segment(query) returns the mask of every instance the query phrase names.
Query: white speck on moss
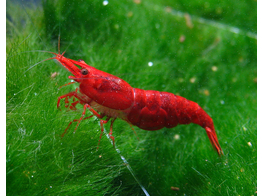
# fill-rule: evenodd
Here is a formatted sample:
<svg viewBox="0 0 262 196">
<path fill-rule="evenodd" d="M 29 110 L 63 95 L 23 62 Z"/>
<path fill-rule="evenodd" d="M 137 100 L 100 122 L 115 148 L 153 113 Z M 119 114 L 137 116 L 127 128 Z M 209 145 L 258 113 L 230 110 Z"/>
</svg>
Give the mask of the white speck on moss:
<svg viewBox="0 0 262 196">
<path fill-rule="evenodd" d="M 179 140 L 180 139 L 180 135 L 179 134 L 175 134 L 174 137 L 175 140 Z"/>
<path fill-rule="evenodd" d="M 192 77 L 190 80 L 191 83 L 195 83 L 196 79 L 196 77 Z"/>
<path fill-rule="evenodd" d="M 212 68 L 212 72 L 213 70 L 214 72 L 218 70 L 217 66 L 212 66 L 211 70 Z"/>
<path fill-rule="evenodd" d="M 104 6 L 108 5 L 109 2 L 106 0 L 104 0 L 103 3 Z"/>
</svg>

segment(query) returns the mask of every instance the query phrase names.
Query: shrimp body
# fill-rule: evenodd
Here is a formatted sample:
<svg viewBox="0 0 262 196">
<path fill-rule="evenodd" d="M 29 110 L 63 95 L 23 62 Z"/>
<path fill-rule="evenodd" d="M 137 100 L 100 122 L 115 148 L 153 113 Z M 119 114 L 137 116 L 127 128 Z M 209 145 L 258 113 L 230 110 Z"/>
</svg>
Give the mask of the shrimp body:
<svg viewBox="0 0 262 196">
<path fill-rule="evenodd" d="M 165 127 L 170 128 L 177 126 L 179 124 L 185 124 L 194 123 L 199 125 L 205 129 L 211 143 L 219 155 L 223 153 L 218 141 L 212 118 L 196 103 L 180 96 L 171 93 L 152 90 L 145 90 L 131 87 L 127 82 L 111 74 L 104 72 L 86 64 L 83 60 L 76 61 L 67 58 L 62 55 L 53 53 L 53 54 L 57 55 L 51 59 L 55 59 L 63 65 L 63 66 L 75 76 L 69 76 L 69 78 L 79 83 L 79 90 L 74 91 L 59 97 L 57 105 L 59 108 L 60 104 L 60 100 L 65 98 L 65 101 L 68 102 L 67 98 L 74 97 L 78 100 L 71 104 L 70 108 L 75 109 L 75 104 L 81 104 L 85 106 L 81 117 L 78 121 L 77 127 L 83 118 L 87 108 L 96 116 L 101 119 L 100 121 L 102 133 L 104 129 L 103 125 L 111 119 L 111 123 L 109 135 L 114 143 L 114 138 L 112 135 L 113 127 L 113 123 L 116 118 L 122 119 L 142 129 L 151 131 L 161 129 Z M 105 116 L 107 120 L 102 120 Z M 76 65 L 80 66 L 82 68 L 78 68 Z"/>
</svg>

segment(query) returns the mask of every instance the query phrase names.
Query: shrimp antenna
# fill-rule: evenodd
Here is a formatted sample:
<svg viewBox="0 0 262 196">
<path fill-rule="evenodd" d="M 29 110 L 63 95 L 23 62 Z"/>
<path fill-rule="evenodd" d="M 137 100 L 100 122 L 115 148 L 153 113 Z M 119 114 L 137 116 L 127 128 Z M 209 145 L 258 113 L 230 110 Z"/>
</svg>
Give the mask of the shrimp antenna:
<svg viewBox="0 0 262 196">
<path fill-rule="evenodd" d="M 41 61 L 29 67 L 24 73 L 25 73 L 37 65 L 43 62 L 49 60 L 57 58 L 55 57 L 51 57 L 53 58 L 49 58 Z"/>
<path fill-rule="evenodd" d="M 33 51 L 26 51 L 29 52 L 43 52 L 52 54 L 57 55 L 55 52 L 53 52 L 42 50 L 35 50 Z"/>
<path fill-rule="evenodd" d="M 59 33 L 58 40 L 58 54 L 60 54 L 60 35 Z"/>
<path fill-rule="evenodd" d="M 60 35 L 59 33 L 58 40 L 58 54 L 60 55 Z M 64 54 L 65 54 L 66 50 L 61 54 L 62 57 Z"/>
</svg>

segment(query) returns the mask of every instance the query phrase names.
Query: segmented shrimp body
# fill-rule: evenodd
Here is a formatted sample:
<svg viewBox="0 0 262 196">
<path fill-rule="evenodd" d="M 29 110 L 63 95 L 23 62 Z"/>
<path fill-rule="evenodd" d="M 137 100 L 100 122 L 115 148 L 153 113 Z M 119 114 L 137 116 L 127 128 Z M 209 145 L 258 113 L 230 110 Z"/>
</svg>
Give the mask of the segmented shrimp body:
<svg viewBox="0 0 262 196">
<path fill-rule="evenodd" d="M 185 124 L 194 123 L 199 125 L 205 129 L 211 143 L 219 155 L 223 153 L 218 141 L 212 118 L 196 103 L 180 96 L 171 93 L 152 90 L 145 90 L 131 87 L 127 82 L 115 76 L 97 69 L 87 64 L 82 60 L 77 61 L 69 59 L 60 54 L 52 53 L 56 56 L 50 59 L 55 59 L 63 65 L 74 76 L 69 76 L 69 79 L 73 80 L 79 84 L 79 89 L 59 97 L 58 100 L 57 107 L 59 107 L 61 99 L 65 99 L 68 107 L 70 105 L 70 109 L 75 109 L 76 104 L 82 104 L 84 107 L 81 118 L 77 120 L 73 120 L 78 122 L 76 128 L 81 121 L 95 115 L 100 118 L 101 132 L 101 137 L 104 130 L 103 125 L 106 124 L 111 118 L 111 123 L 109 135 L 114 143 L 114 138 L 112 134 L 113 130 L 113 123 L 117 117 L 118 118 L 122 119 L 133 125 L 145 130 L 158 130 L 164 127 L 171 128 L 176 126 L 179 124 Z M 87 108 L 94 114 L 84 118 Z M 70 104 L 68 103 L 68 98 L 73 97 L 78 100 Z M 81 68 L 76 67 L 77 64 Z M 102 119 L 106 116 L 106 120 Z"/>
</svg>

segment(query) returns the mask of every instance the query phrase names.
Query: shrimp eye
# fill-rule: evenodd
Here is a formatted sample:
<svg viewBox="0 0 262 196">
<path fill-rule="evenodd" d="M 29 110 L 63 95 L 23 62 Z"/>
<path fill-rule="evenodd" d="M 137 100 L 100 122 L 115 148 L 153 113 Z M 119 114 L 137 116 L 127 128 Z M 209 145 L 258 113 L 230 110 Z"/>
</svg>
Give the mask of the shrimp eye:
<svg viewBox="0 0 262 196">
<path fill-rule="evenodd" d="M 88 74 L 88 70 L 86 69 L 82 69 L 81 72 L 83 75 L 87 75 Z"/>
<path fill-rule="evenodd" d="M 83 60 L 83 59 L 79 59 L 78 62 L 84 61 Z"/>
</svg>

